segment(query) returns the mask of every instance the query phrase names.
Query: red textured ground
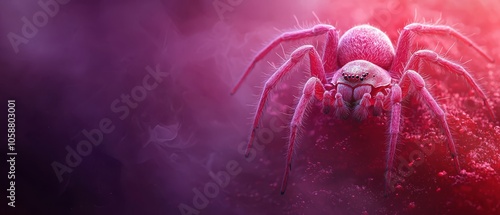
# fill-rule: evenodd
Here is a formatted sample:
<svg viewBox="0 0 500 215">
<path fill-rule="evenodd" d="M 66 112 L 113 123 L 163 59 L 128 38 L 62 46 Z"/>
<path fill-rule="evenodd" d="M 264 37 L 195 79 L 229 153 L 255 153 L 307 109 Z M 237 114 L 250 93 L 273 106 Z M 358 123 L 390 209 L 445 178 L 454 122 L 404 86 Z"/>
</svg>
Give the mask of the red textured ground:
<svg viewBox="0 0 500 215">
<path fill-rule="evenodd" d="M 453 133 L 463 170 L 460 174 L 455 171 L 445 143 L 445 138 L 431 114 L 413 99 L 406 100 L 404 111 L 404 122 L 395 162 L 395 172 L 400 168 L 405 174 L 398 173 L 399 180 L 393 192 L 384 198 L 383 180 L 386 144 L 386 117 L 371 118 L 363 122 L 336 120 L 317 113 L 319 108 L 312 109 L 292 165 L 292 172 L 287 193 L 283 196 L 278 196 L 284 164 L 284 147 L 287 142 L 287 129 L 275 135 L 271 144 L 267 144 L 265 150 L 258 155 L 259 162 L 245 163 L 242 177 L 247 185 L 238 186 L 231 202 L 249 212 L 262 213 L 262 208 L 266 208 L 265 214 L 289 213 L 296 214 L 500 214 L 500 131 L 499 120 L 489 119 L 484 106 L 464 80 L 433 66 L 425 65 L 423 70 L 427 77 L 427 84 L 446 112 L 448 122 Z M 383 10 L 388 2 L 379 1 L 370 6 L 383 9 L 370 15 L 369 22 L 381 28 L 395 41 L 399 29 L 414 19 L 414 10 L 418 21 L 428 20 L 435 21 L 442 17 L 441 24 L 452 24 L 482 46 L 496 61 L 500 61 L 500 51 L 498 43 L 500 20 L 497 16 L 500 4 L 491 2 L 464 2 L 461 6 L 451 1 L 418 3 L 406 2 L 401 10 L 386 19 Z M 468 47 L 453 40 L 441 39 L 437 37 L 426 37 L 418 41 L 419 46 L 434 50 L 457 62 L 464 63 L 488 94 L 496 114 L 500 116 L 500 103 L 498 65 L 489 63 Z M 280 107 L 291 113 L 292 109 L 278 103 L 292 104 L 288 98 L 269 105 L 272 110 L 268 111 L 267 120 L 280 115 L 276 108 Z M 338 21 L 342 32 L 358 22 L 352 21 Z M 413 160 L 417 154 L 421 154 L 430 149 L 434 150 L 420 159 Z M 333 13 L 331 20 L 345 20 L 337 13 Z M 323 18 L 329 12 L 325 10 L 317 14 Z M 258 85 L 259 81 L 246 84 Z M 284 126 L 290 117 L 286 115 Z M 270 123 L 264 120 L 264 127 Z"/>
</svg>

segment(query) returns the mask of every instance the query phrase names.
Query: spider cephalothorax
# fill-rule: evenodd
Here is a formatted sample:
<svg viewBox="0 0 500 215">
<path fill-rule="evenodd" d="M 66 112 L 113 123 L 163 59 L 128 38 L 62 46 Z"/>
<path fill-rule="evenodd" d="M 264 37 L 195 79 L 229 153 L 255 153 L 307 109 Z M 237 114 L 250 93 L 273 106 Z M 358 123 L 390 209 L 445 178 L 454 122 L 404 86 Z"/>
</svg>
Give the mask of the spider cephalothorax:
<svg viewBox="0 0 500 215">
<path fill-rule="evenodd" d="M 454 142 L 444 112 L 426 88 L 424 80 L 418 72 L 422 60 L 442 67 L 451 72 L 463 77 L 483 101 L 488 110 L 491 117 L 495 117 L 492 109 L 487 100 L 486 96 L 469 72 L 460 65 L 450 61 L 440 56 L 435 52 L 430 50 L 419 50 L 410 54 L 413 37 L 418 34 L 424 34 L 445 35 L 453 37 L 470 46 L 490 61 L 494 61 L 472 41 L 449 26 L 414 23 L 408 25 L 402 30 L 395 49 L 386 34 L 380 30 L 369 25 L 360 25 L 352 28 L 339 37 L 338 31 L 333 26 L 321 24 L 308 29 L 282 34 L 256 56 L 231 93 L 235 93 L 257 62 L 265 57 L 271 50 L 284 41 L 292 41 L 322 35 L 327 35 L 322 58 L 312 45 L 305 45 L 298 48 L 293 52 L 288 60 L 266 81 L 255 116 L 247 149 L 247 156 L 255 137 L 257 127 L 270 92 L 293 67 L 308 56 L 311 76 L 304 86 L 302 94 L 294 112 L 290 126 L 290 135 L 284 176 L 280 193 L 285 193 L 289 173 L 291 169 L 291 162 L 298 129 L 302 122 L 306 108 L 312 104 L 314 100 L 322 102 L 323 110 L 325 114 L 332 112 L 339 118 L 353 117 L 359 120 L 365 119 L 369 114 L 378 115 L 384 112 L 390 112 L 389 135 L 385 178 L 387 188 L 390 184 L 391 174 L 401 120 L 401 100 L 413 92 L 421 98 L 421 102 L 427 105 L 434 114 L 442 127 L 447 139 L 447 144 L 456 168 L 459 172 L 460 167 Z M 334 74 L 328 78 L 326 74 Z"/>
</svg>

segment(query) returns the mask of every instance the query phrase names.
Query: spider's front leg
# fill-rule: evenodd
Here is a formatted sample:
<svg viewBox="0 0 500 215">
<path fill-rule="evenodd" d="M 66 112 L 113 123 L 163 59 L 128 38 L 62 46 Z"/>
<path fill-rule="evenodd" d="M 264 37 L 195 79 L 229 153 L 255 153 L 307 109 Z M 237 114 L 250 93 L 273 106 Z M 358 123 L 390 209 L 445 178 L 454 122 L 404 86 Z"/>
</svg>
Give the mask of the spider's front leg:
<svg viewBox="0 0 500 215">
<path fill-rule="evenodd" d="M 425 82 L 421 75 L 411 69 L 403 74 L 399 85 L 402 86 L 402 92 L 408 93 L 410 87 L 412 87 L 417 94 L 417 95 L 421 97 L 422 102 L 426 104 L 435 115 L 444 131 L 447 138 L 447 145 L 450 152 L 451 156 L 454 161 L 457 172 L 461 170 L 458 158 L 454 140 L 451 133 L 449 126 L 446 120 L 445 113 L 441 107 L 439 106 L 437 102 L 430 93 L 425 86 Z"/>
<path fill-rule="evenodd" d="M 319 24 L 309 29 L 308 29 L 291 32 L 284 33 L 277 38 L 273 41 L 261 51 L 256 56 L 248 67 L 245 72 L 232 90 L 230 95 L 233 95 L 238 89 L 254 67 L 255 67 L 256 63 L 263 59 L 266 56 L 276 47 L 283 42 L 290 41 L 294 41 L 298 40 L 326 34 L 326 41 L 322 60 L 323 64 L 323 69 L 327 72 L 333 72 L 336 68 L 337 64 L 337 48 L 339 39 L 339 35 L 337 30 L 332 25 Z M 324 83 L 326 83 L 326 79 L 323 77 L 317 77 Z"/>
<path fill-rule="evenodd" d="M 289 174 L 291 170 L 291 164 L 294 146 L 296 139 L 297 133 L 300 128 L 302 124 L 305 113 L 310 103 L 315 99 L 322 101 L 325 94 L 325 89 L 322 83 L 318 78 L 313 77 L 308 80 L 303 89 L 303 93 L 295 110 L 292 119 L 290 126 L 290 135 L 286 161 L 285 171 L 281 188 L 281 194 L 283 195 L 286 189 L 288 180 Z"/>
<path fill-rule="evenodd" d="M 311 75 L 311 77 L 316 77 L 322 83 L 326 83 L 326 78 L 325 73 L 321 59 L 318 53 L 313 46 L 309 45 L 305 45 L 300 47 L 291 54 L 290 58 L 266 81 L 264 88 L 259 101 L 257 110 L 254 119 L 250 137 L 248 145 L 246 151 L 246 156 L 248 156 L 254 140 L 259 122 L 270 93 L 284 77 L 300 62 L 304 60 L 305 56 L 308 55 L 309 56 L 309 60 Z"/>
<path fill-rule="evenodd" d="M 496 118 L 492 107 L 488 101 L 486 95 L 483 90 L 479 86 L 479 85 L 467 70 L 462 66 L 456 63 L 450 61 L 440 56 L 436 52 L 429 50 L 419 50 L 413 54 L 405 67 L 404 71 L 413 70 L 419 71 L 420 62 L 425 61 L 436 64 L 446 69 L 451 72 L 463 77 L 467 82 L 476 92 L 483 101 L 484 104 L 487 108 L 492 119 Z"/>
<path fill-rule="evenodd" d="M 396 147 L 399 137 L 401 118 L 401 111 L 402 91 L 399 85 L 396 84 L 392 87 L 390 96 L 391 106 L 391 115 L 389 129 L 389 142 L 387 152 L 386 160 L 385 181 L 385 191 L 387 194 L 389 187 L 392 191 L 393 188 L 391 184 L 392 176 L 392 171 L 394 159 L 395 155 Z"/>
</svg>

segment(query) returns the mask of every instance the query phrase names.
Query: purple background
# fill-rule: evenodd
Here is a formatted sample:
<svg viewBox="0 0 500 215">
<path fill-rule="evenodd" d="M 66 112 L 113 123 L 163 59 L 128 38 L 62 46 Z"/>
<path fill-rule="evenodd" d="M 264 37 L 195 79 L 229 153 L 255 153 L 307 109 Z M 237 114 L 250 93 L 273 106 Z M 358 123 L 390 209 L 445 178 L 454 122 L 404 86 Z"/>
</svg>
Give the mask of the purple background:
<svg viewBox="0 0 500 215">
<path fill-rule="evenodd" d="M 298 72 L 291 78 L 270 105 L 263 120 L 263 128 L 274 128 L 270 121 L 278 116 L 279 131 L 271 132 L 270 141 L 254 160 L 247 162 L 237 148 L 248 138 L 251 121 L 263 81 L 275 70 L 264 61 L 277 65 L 293 50 L 303 44 L 317 45 L 317 39 L 285 44 L 259 64 L 235 96 L 228 94 L 256 52 L 281 32 L 318 24 L 313 11 L 321 22 L 333 24 L 343 32 L 356 24 L 370 23 L 385 30 L 394 42 L 400 29 L 412 21 L 425 21 L 451 24 L 464 32 L 496 58 L 500 55 L 498 43 L 493 41 L 500 34 L 499 29 L 487 26 L 499 26 L 499 4 L 486 1 L 472 1 L 459 5 L 442 3 L 403 1 L 400 6 L 393 1 L 294 1 L 234 0 L 221 19 L 211 0 L 119 1 L 71 1 L 59 9 L 27 44 L 21 44 L 16 55 L 6 36 L 10 31 L 21 35 L 22 17 L 30 19 L 41 9 L 36 1 L 5 0 L 0 2 L 0 63 L 1 75 L 0 102 L 15 98 L 17 123 L 16 208 L 2 209 L 11 214 L 180 214 L 178 206 L 183 204 L 193 207 L 194 188 L 203 191 L 206 184 L 212 181 L 208 173 L 223 171 L 231 160 L 237 161 L 241 170 L 204 208 L 196 210 L 203 214 L 311 214 L 315 213 L 350 214 L 422 213 L 431 211 L 440 213 L 473 212 L 488 214 L 500 211 L 498 195 L 481 198 L 477 193 L 469 195 L 471 203 L 463 203 L 452 185 L 456 178 L 436 179 L 436 173 L 445 170 L 451 175 L 455 174 L 445 148 L 440 146 L 435 156 L 404 182 L 404 190 L 387 198 L 382 198 L 385 142 L 385 118 L 374 118 L 361 123 L 331 119 L 312 113 L 305 125 L 304 134 L 296 154 L 287 194 L 281 197 L 279 191 L 284 163 L 287 129 L 283 129 L 290 117 L 293 97 L 299 95 L 298 85 L 308 76 Z M 59 182 L 51 166 L 53 162 L 64 163 L 68 146 L 74 149 L 85 137 L 81 131 L 96 129 L 103 118 L 111 120 L 114 128 L 88 156 Z M 111 104 L 140 85 L 147 74 L 145 67 L 157 65 L 160 71 L 170 74 L 122 119 L 118 113 L 110 108 Z M 454 41 L 442 41 L 429 46 L 462 62 L 473 59 L 467 66 L 478 70 L 485 68 L 486 62 L 463 45 L 449 50 Z M 499 158 L 490 159 L 495 177 L 485 177 L 488 185 L 498 184 Z M 484 156 L 495 156 L 498 148 L 497 136 L 491 136 L 490 149 L 482 152 Z M 461 81 L 454 93 L 477 103 L 477 99 L 470 95 Z M 463 112 L 474 117 L 484 117 L 481 105 L 473 106 Z M 5 190 L 7 166 L 2 162 L 1 190 Z M 424 129 L 428 119 L 412 128 L 422 128 L 421 137 L 431 142 Z M 407 144 L 398 149 L 407 155 L 413 148 Z M 444 194 L 435 194 L 436 186 L 442 187 Z M 485 84 L 498 83 L 498 79 L 488 80 Z M 452 124 L 454 132 L 463 124 Z M 499 68 L 489 64 L 489 72 Z M 484 77 L 488 73 L 484 70 L 477 76 Z M 499 95 L 495 95 L 494 104 L 498 104 Z M 4 156 L 6 148 L 2 146 L 0 151 Z M 2 197 L 2 208 L 8 201 Z M 488 84 L 487 92 L 495 92 Z M 472 144 L 465 141 L 456 144 Z M 463 166 L 472 166 L 471 161 Z"/>
</svg>

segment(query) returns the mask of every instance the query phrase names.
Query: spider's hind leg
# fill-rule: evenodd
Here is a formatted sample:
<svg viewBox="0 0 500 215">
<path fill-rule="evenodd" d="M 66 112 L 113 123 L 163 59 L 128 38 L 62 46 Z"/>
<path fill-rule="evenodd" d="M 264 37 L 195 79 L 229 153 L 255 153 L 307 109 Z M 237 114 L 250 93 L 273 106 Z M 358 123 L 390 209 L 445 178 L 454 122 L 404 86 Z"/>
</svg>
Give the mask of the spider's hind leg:
<svg viewBox="0 0 500 215">
<path fill-rule="evenodd" d="M 413 23 L 404 27 L 398 39 L 396 50 L 396 54 L 390 70 L 390 72 L 396 74 L 400 75 L 407 70 L 403 70 L 405 64 L 408 60 L 411 49 L 412 43 L 416 35 L 441 35 L 445 36 L 452 37 L 465 44 L 469 46 L 490 62 L 494 62 L 494 59 L 490 56 L 475 43 L 470 39 L 453 28 L 449 26 L 443 25 L 433 25 L 418 23 Z"/>
<path fill-rule="evenodd" d="M 338 31 L 334 26 L 323 24 L 319 24 L 309 29 L 301 30 L 292 32 L 288 32 L 284 33 L 277 38 L 261 51 L 257 55 L 253 60 L 235 86 L 232 90 L 230 94 L 233 95 L 239 88 L 243 82 L 253 69 L 259 61 L 263 59 L 276 47 L 283 42 L 288 41 L 295 41 L 307 38 L 309 38 L 326 34 L 326 42 L 325 44 L 323 58 L 321 59 L 323 63 L 322 65 L 323 69 L 327 72 L 333 72 L 337 65 L 337 48 L 339 39 L 339 35 Z M 323 76 L 316 76 L 323 82 L 321 83 L 326 83 L 326 78 Z"/>
</svg>

